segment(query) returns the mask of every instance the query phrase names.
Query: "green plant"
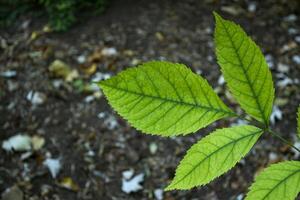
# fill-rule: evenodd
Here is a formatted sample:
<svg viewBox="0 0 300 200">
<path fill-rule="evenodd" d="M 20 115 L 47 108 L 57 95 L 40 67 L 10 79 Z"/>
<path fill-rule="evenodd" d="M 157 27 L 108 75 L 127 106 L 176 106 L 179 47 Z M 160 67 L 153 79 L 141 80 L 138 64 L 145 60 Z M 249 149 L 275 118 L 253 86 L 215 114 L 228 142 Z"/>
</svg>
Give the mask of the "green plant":
<svg viewBox="0 0 300 200">
<path fill-rule="evenodd" d="M 48 18 L 49 24 L 52 29 L 56 31 L 64 31 L 71 27 L 75 22 L 77 18 L 78 13 L 82 11 L 85 8 L 91 8 L 97 13 L 102 12 L 106 6 L 108 0 L 37 0 L 5 0 L 2 2 L 0 2 L 0 26 L 8 26 L 12 24 L 19 16 L 30 11 L 35 14 L 40 14 L 46 12 Z"/>
<path fill-rule="evenodd" d="M 184 65 L 159 61 L 148 62 L 137 67 L 128 69 L 109 79 L 99 82 L 99 84 L 112 107 L 134 127 L 146 133 L 163 136 L 171 136 L 184 135 L 195 132 L 217 120 L 228 117 L 237 117 L 248 121 L 252 125 L 241 125 L 217 130 L 205 137 L 190 148 L 176 170 L 175 178 L 165 190 L 182 189 L 188 189 L 206 184 L 234 167 L 239 160 L 246 155 L 262 134 L 269 133 L 290 145 L 298 151 L 296 147 L 292 145 L 278 134 L 270 129 L 269 121 L 274 99 L 274 92 L 272 76 L 261 50 L 246 34 L 239 25 L 224 19 L 214 12 L 216 23 L 214 38 L 217 58 L 228 87 L 234 97 L 248 116 L 238 115 L 225 105 L 215 93 L 205 79 L 194 73 Z M 287 161 L 277 164 L 273 164 L 258 175 L 245 200 L 263 200 L 270 199 L 287 200 L 294 199 L 300 190 L 300 161 Z M 298 116 L 298 125 L 300 122 L 300 110 Z"/>
</svg>

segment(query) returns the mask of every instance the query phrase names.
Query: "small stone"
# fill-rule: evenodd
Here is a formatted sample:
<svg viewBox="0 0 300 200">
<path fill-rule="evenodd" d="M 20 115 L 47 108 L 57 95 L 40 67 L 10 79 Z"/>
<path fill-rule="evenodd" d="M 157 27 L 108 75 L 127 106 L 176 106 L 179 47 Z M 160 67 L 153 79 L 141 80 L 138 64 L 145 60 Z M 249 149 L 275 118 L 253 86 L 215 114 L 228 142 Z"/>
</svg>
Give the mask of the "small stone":
<svg viewBox="0 0 300 200">
<path fill-rule="evenodd" d="M 218 80 L 218 84 L 221 86 L 222 85 L 224 85 L 225 81 L 224 77 L 225 76 L 221 75 Z"/>
<path fill-rule="evenodd" d="M 268 65 L 271 70 L 274 66 L 273 56 L 271 54 L 267 54 L 266 56 L 265 54 L 265 58 Z"/>
<path fill-rule="evenodd" d="M 11 137 L 7 140 L 3 141 L 2 146 L 3 149 L 7 151 L 13 151 L 11 150 L 18 151 L 27 151 L 31 150 L 31 138 L 27 135 L 18 134 L 18 135 L 13 136 Z"/>
<path fill-rule="evenodd" d="M 292 58 L 292 59 L 296 64 L 300 65 L 300 55 L 294 55 Z"/>
<path fill-rule="evenodd" d="M 221 10 L 231 15 L 236 16 L 242 13 L 243 13 L 244 10 L 240 7 L 238 6 L 223 6 L 222 5 Z"/>
<path fill-rule="evenodd" d="M 163 200 L 163 190 L 159 188 L 154 190 L 154 195 L 157 200 Z"/>
<path fill-rule="evenodd" d="M 53 178 L 56 178 L 61 168 L 61 166 L 60 159 L 57 159 L 47 158 L 43 163 L 49 170 Z"/>
<path fill-rule="evenodd" d="M 83 55 L 81 55 L 77 57 L 77 62 L 81 64 L 85 63 L 86 61 L 86 57 Z"/>
<path fill-rule="evenodd" d="M 16 76 L 17 74 L 18 73 L 14 70 L 10 70 L 0 73 L 0 76 L 7 78 L 12 78 Z"/>
<path fill-rule="evenodd" d="M 101 52 L 103 56 L 111 57 L 112 56 L 116 56 L 118 53 L 116 49 L 112 47 L 108 48 L 103 48 Z"/>
<path fill-rule="evenodd" d="M 283 73 L 287 73 L 288 72 L 290 67 L 287 65 L 282 63 L 278 63 L 278 64 L 277 68 L 279 72 Z"/>
<path fill-rule="evenodd" d="M 28 95 L 27 93 L 26 99 L 31 102 L 32 105 L 39 105 L 43 104 L 46 100 L 47 96 L 46 98 L 46 95 L 40 92 L 34 91 L 30 90 L 32 91 L 29 91 Z"/>
<path fill-rule="evenodd" d="M 130 180 L 122 179 L 122 191 L 128 194 L 134 192 L 136 192 L 142 189 L 143 187 L 139 184 L 144 181 L 144 174 L 142 173 L 140 174 L 139 174 L 135 176 L 131 179 Z"/>
<path fill-rule="evenodd" d="M 248 9 L 248 11 L 254 13 L 256 10 L 257 6 L 255 2 L 249 2 Z"/>
<path fill-rule="evenodd" d="M 297 20 L 297 16 L 295 14 L 291 14 L 285 17 L 284 18 L 285 21 L 289 22 L 293 22 Z"/>
<path fill-rule="evenodd" d="M 130 169 L 130 170 L 123 171 L 122 173 L 123 179 L 129 180 L 133 175 L 134 174 L 134 170 Z"/>
<path fill-rule="evenodd" d="M 152 142 L 151 144 L 150 142 L 149 149 L 151 154 L 155 154 L 156 153 L 158 148 L 156 143 Z"/>
<path fill-rule="evenodd" d="M 271 123 L 274 124 L 276 124 L 274 123 L 278 120 L 281 120 L 283 115 L 281 110 L 280 110 L 278 106 L 274 105 L 273 108 L 270 118 Z"/>
</svg>

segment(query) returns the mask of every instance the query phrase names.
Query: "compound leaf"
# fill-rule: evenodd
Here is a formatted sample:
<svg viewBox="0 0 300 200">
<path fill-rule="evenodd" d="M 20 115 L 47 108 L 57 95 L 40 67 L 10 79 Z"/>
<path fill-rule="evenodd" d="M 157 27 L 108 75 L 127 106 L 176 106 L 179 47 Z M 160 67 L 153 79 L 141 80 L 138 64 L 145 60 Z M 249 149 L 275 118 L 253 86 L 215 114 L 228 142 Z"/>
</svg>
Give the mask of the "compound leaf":
<svg viewBox="0 0 300 200">
<path fill-rule="evenodd" d="M 176 171 L 175 177 L 171 183 L 165 190 L 182 189 L 189 189 L 195 186 L 205 185 L 217 177 L 234 167 L 237 162 L 249 152 L 249 151 L 263 132 L 262 130 L 256 127 L 248 125 L 242 125 L 229 128 L 219 129 L 207 136 L 191 147 L 177 168 Z"/>
<path fill-rule="evenodd" d="M 146 133 L 155 134 L 165 136 L 187 134 L 196 131 L 221 118 L 235 115 L 220 99 L 214 92 L 206 80 L 194 73 L 184 65 L 167 62 L 157 61 L 143 63 L 141 66 L 130 68 L 109 79 L 99 83 L 111 106 L 134 127 Z"/>
<path fill-rule="evenodd" d="M 297 116 L 297 132 L 299 139 L 300 137 L 300 104 L 299 106 Z"/>
<path fill-rule="evenodd" d="M 250 190 L 245 200 L 272 200 L 276 199 L 281 200 L 291 200 L 295 199 L 300 191 L 300 161 L 286 161 L 280 163 L 274 164 L 267 168 L 256 177 L 255 181 L 250 188 Z"/>
<path fill-rule="evenodd" d="M 214 37 L 216 46 L 216 53 L 218 62 L 221 67 L 224 77 L 230 90 L 243 109 L 251 116 L 268 126 L 274 98 L 274 92 L 272 76 L 265 59 L 260 49 L 243 30 L 240 26 L 230 21 L 222 19 L 218 14 L 214 13 L 215 15 L 216 25 Z"/>
</svg>

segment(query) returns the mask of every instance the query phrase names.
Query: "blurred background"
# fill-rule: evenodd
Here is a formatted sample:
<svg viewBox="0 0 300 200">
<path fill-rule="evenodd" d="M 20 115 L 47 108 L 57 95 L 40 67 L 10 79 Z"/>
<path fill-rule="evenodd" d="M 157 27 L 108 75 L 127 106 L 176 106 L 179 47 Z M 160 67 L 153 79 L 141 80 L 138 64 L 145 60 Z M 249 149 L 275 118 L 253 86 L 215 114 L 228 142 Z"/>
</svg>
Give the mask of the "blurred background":
<svg viewBox="0 0 300 200">
<path fill-rule="evenodd" d="M 276 99 L 271 121 L 273 128 L 299 148 L 300 142 L 295 138 L 296 126 L 296 109 L 300 101 L 300 0 L 266 0 L 262 1 L 188 0 L 184 1 L 166 0 L 56 0 L 1 0 L 0 5 L 0 184 L 0 195 L 3 200 L 72 200 L 76 199 L 89 200 L 150 199 L 163 200 L 190 199 L 201 200 L 242 200 L 255 174 L 271 163 L 289 159 L 299 159 L 300 155 L 287 146 L 268 135 L 264 135 L 249 154 L 232 170 L 206 186 L 188 191 L 162 192 L 164 188 L 174 176 L 175 168 L 191 144 L 215 129 L 245 122 L 232 119 L 219 121 L 208 127 L 186 137 L 164 138 L 142 134 L 131 127 L 110 108 L 101 91 L 91 82 L 106 79 L 126 68 L 151 60 L 164 60 L 183 63 L 207 79 L 221 98 L 232 108 L 241 113 L 236 103 L 227 90 L 215 58 L 213 39 L 214 23 L 212 11 L 216 11 L 223 16 L 240 24 L 261 48 L 271 69 L 276 90 Z"/>
</svg>

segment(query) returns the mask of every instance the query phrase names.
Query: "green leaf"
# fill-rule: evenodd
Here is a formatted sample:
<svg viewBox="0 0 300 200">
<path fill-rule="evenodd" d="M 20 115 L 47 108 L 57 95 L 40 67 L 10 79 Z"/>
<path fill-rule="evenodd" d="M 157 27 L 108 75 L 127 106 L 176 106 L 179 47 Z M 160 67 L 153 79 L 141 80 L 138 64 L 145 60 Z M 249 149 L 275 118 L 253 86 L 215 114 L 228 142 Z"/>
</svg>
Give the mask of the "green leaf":
<svg viewBox="0 0 300 200">
<path fill-rule="evenodd" d="M 176 174 L 173 180 L 166 190 L 181 189 L 189 189 L 195 186 L 205 185 L 217 177 L 234 167 L 237 162 L 248 153 L 259 137 L 263 132 L 262 130 L 256 127 L 248 125 L 241 126 L 237 126 L 229 128 L 219 129 L 204 138 L 190 148 L 185 156 L 176 170 Z"/>
<path fill-rule="evenodd" d="M 184 65 L 167 62 L 154 61 L 146 63 L 138 67 L 130 68 L 107 80 L 100 82 L 100 85 L 111 106 L 123 117 L 129 121 L 132 126 L 146 133 L 155 134 L 165 136 L 184 134 L 194 132 L 221 118 L 235 115 L 219 98 L 214 92 L 205 79 L 194 73 Z"/>
<path fill-rule="evenodd" d="M 267 168 L 256 177 L 255 181 L 250 188 L 250 190 L 245 200 L 291 200 L 295 199 L 300 191 L 300 161 L 286 161 L 276 164 L 274 164 Z"/>
<path fill-rule="evenodd" d="M 222 69 L 222 72 L 230 90 L 243 109 L 251 116 L 266 125 L 269 125 L 269 120 L 272 109 L 274 95 L 274 91 L 272 79 L 272 76 L 265 59 L 260 49 L 243 30 L 240 26 L 230 21 L 222 19 L 217 13 L 214 13 L 216 22 L 215 35 L 216 53 L 218 62 Z"/>
<path fill-rule="evenodd" d="M 300 139 L 300 104 L 298 108 L 297 119 L 297 130 L 298 136 Z"/>
</svg>

